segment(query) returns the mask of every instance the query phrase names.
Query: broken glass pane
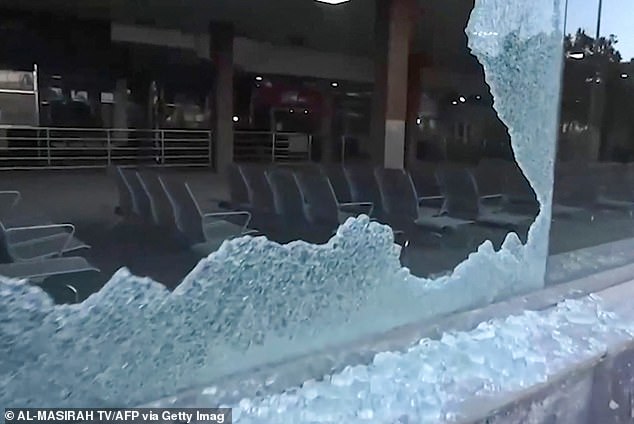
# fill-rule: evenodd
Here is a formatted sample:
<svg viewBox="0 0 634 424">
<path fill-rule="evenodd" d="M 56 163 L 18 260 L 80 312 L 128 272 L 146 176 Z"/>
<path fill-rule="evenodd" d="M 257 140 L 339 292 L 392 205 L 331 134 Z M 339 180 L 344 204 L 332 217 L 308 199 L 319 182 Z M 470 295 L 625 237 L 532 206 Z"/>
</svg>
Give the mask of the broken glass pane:
<svg viewBox="0 0 634 424">
<path fill-rule="evenodd" d="M 261 238 L 244 238 L 224 243 L 220 250 L 201 262 L 173 293 L 151 280 L 133 276 L 126 270 L 120 270 L 102 290 L 77 306 L 55 305 L 41 290 L 19 282 L 0 279 L 0 405 L 37 406 L 136 405 L 212 381 L 224 375 L 388 330 L 398 325 L 476 307 L 543 286 L 550 217 L 557 108 L 562 50 L 558 0 L 541 0 L 534 2 L 499 0 L 477 0 L 467 31 L 472 51 L 483 64 L 499 116 L 509 129 L 516 158 L 535 191 L 542 209 L 530 231 L 526 246 L 511 232 L 498 252 L 487 241 L 451 274 L 434 280 L 414 277 L 399 263 L 399 252 L 391 230 L 364 217 L 348 220 L 328 244 L 318 246 L 296 241 L 284 247 Z"/>
</svg>

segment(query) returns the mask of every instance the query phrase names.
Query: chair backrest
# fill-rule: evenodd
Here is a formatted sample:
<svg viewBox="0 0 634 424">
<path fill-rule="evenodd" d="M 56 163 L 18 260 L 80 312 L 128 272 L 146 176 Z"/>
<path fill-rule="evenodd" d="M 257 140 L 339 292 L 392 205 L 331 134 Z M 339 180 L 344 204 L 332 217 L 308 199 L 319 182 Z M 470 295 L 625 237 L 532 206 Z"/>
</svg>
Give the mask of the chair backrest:
<svg viewBox="0 0 634 424">
<path fill-rule="evenodd" d="M 166 192 L 161 183 L 158 174 L 150 171 L 144 170 L 137 173 L 142 186 L 146 192 L 150 200 L 151 212 L 154 224 L 164 228 L 172 228 L 177 227 L 174 210 Z"/>
<path fill-rule="evenodd" d="M 9 246 L 5 228 L 2 222 L 0 222 L 0 263 L 10 263 L 14 262 L 13 258 L 10 252 Z"/>
<path fill-rule="evenodd" d="M 324 165 L 321 167 L 322 171 L 328 178 L 335 193 L 337 199 L 339 203 L 352 202 L 352 197 L 350 187 L 347 180 L 343 166 L 339 164 L 335 165 Z"/>
<path fill-rule="evenodd" d="M 132 197 L 133 213 L 150 223 L 152 220 L 151 206 L 149 197 L 143 188 L 136 169 L 130 169 L 120 168 L 121 175 L 129 188 Z"/>
<path fill-rule="evenodd" d="M 243 178 L 247 188 L 248 198 L 249 199 L 247 203 L 255 210 L 266 212 L 274 212 L 275 208 L 272 190 L 270 185 L 266 176 L 266 167 L 259 165 L 239 165 L 239 171 Z"/>
<path fill-rule="evenodd" d="M 422 162 L 412 167 L 409 171 L 414 186 L 419 196 L 437 196 L 441 194 L 436 175 L 437 164 L 433 162 Z"/>
<path fill-rule="evenodd" d="M 525 176 L 523 172 L 515 162 L 507 161 L 504 171 L 504 179 L 506 186 L 504 192 L 507 195 L 512 196 L 516 196 L 523 199 L 537 202 L 535 193 L 528 180 Z"/>
<path fill-rule="evenodd" d="M 385 214 L 392 216 L 398 216 L 414 220 L 418 219 L 418 203 L 416 191 L 409 173 L 403 170 L 393 169 L 388 169 L 377 167 L 374 172 L 379 188 L 382 201 L 382 207 Z"/>
<path fill-rule="evenodd" d="M 339 220 L 339 209 L 336 196 L 328 177 L 318 169 L 296 169 L 293 174 L 302 197 L 305 213 L 308 220 L 312 223 L 337 224 Z"/>
<path fill-rule="evenodd" d="M 6 216 L 4 214 L 10 213 L 13 209 L 19 202 L 21 198 L 20 192 L 15 190 L 11 190 L 9 191 L 0 191 L 0 217 Z"/>
<path fill-rule="evenodd" d="M 589 171 L 595 178 L 595 184 L 599 192 L 610 197 L 622 200 L 632 200 L 632 188 L 631 184 L 632 180 L 628 174 L 628 166 L 621 163 L 609 162 L 600 162 L 591 165 Z"/>
<path fill-rule="evenodd" d="M 356 164 L 354 165 L 346 165 L 344 168 L 345 175 L 349 185 L 352 199 L 355 202 L 372 202 L 374 205 L 374 212 L 382 212 L 381 203 L 381 197 L 380 192 L 374 173 L 374 168 L 368 164 Z"/>
<path fill-rule="evenodd" d="M 187 183 L 181 180 L 171 177 L 160 176 L 159 180 L 166 194 L 174 212 L 175 221 L 178 231 L 184 235 L 191 243 L 205 242 L 205 237 L 202 226 L 202 215 L 197 203 Z"/>
<path fill-rule="evenodd" d="M 135 214 L 135 209 L 134 199 L 132 193 L 132 188 L 128 180 L 129 176 L 122 167 L 115 167 L 111 172 L 115 179 L 117 186 L 119 201 L 119 208 L 123 216 L 130 216 Z"/>
<path fill-rule="evenodd" d="M 227 175 L 231 202 L 235 205 L 250 205 L 249 191 L 247 185 L 238 165 L 232 164 L 227 167 Z"/>
<path fill-rule="evenodd" d="M 437 171 L 438 179 L 444 199 L 442 210 L 452 216 L 461 218 L 470 219 L 478 218 L 480 203 L 480 198 L 475 180 L 472 174 L 468 169 L 455 166 L 442 166 Z"/>
<path fill-rule="evenodd" d="M 484 159 L 474 168 L 474 175 L 478 186 L 479 194 L 484 195 L 503 194 L 505 191 L 508 185 L 507 179 L 510 168 L 510 162 L 502 159 L 492 158 L 494 159 Z"/>
<path fill-rule="evenodd" d="M 272 190 L 275 209 L 275 213 L 290 219 L 302 221 L 306 219 L 301 193 L 293 175 L 293 171 L 286 169 L 272 168 L 266 171 L 266 177 Z"/>
</svg>

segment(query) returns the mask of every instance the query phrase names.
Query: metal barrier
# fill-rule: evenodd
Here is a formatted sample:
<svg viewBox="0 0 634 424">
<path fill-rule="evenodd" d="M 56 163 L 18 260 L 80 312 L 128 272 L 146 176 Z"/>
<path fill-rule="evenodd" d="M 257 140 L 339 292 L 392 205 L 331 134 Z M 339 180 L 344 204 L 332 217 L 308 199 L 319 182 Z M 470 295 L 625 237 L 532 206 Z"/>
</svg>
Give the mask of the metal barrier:
<svg viewBox="0 0 634 424">
<path fill-rule="evenodd" d="M 284 163 L 293 162 L 312 161 L 312 151 L 313 139 L 312 134 L 284 132 L 250 131 L 237 131 L 234 135 L 234 158 L 236 162 L 262 162 L 269 163 L 280 162 Z"/>
<path fill-rule="evenodd" d="M 166 167 L 175 166 L 210 166 L 213 162 L 213 148 L 211 130 L 178 130 L 168 129 L 146 130 L 124 129 L 79 128 L 32 127 L 0 126 L 0 169 L 19 169 L 100 168 L 112 165 L 137 165 Z"/>
</svg>

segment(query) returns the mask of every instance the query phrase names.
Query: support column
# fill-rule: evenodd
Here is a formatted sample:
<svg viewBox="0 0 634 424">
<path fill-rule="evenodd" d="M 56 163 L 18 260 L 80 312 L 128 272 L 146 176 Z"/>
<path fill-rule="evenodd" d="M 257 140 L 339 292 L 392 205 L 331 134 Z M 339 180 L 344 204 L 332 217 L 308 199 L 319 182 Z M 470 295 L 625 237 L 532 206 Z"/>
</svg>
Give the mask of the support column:
<svg viewBox="0 0 634 424">
<path fill-rule="evenodd" d="M 376 37 L 377 52 L 373 112 L 371 133 L 373 161 L 388 168 L 403 169 L 405 160 L 405 148 L 407 107 L 409 53 L 415 26 L 419 12 L 416 0 L 377 0 Z"/>
<path fill-rule="evenodd" d="M 234 134 L 232 117 L 234 113 L 234 85 L 233 52 L 234 30 L 232 24 L 222 23 L 211 23 L 210 28 L 210 35 L 211 57 L 215 65 L 214 98 L 214 122 L 213 120 L 215 151 L 214 163 L 217 173 L 224 173 L 226 168 L 233 162 L 234 146 Z"/>
<path fill-rule="evenodd" d="M 128 84 L 126 79 L 121 78 L 116 81 L 113 99 L 114 103 L 113 112 L 113 120 L 112 125 L 115 130 L 111 134 L 111 142 L 114 143 L 127 142 L 128 138 L 128 132 L 127 130 L 129 125 L 128 118 Z"/>
<path fill-rule="evenodd" d="M 407 104 L 406 141 L 406 164 L 410 167 L 414 165 L 416 161 L 417 151 L 421 133 L 421 128 L 417 122 L 419 115 L 421 102 L 422 88 L 422 71 L 424 59 L 422 54 L 411 54 L 409 61 L 408 81 Z"/>
<path fill-rule="evenodd" d="M 114 94 L 113 127 L 117 129 L 128 129 L 128 124 L 127 108 L 128 104 L 128 92 L 127 94 L 128 87 L 126 79 L 117 79 Z"/>
<path fill-rule="evenodd" d="M 334 99 L 334 94 L 329 84 L 323 84 L 320 91 L 322 95 L 322 100 L 320 121 L 319 128 L 319 137 L 322 163 L 329 163 L 333 162 L 335 153 L 334 150 L 336 144 L 333 138 Z"/>
</svg>

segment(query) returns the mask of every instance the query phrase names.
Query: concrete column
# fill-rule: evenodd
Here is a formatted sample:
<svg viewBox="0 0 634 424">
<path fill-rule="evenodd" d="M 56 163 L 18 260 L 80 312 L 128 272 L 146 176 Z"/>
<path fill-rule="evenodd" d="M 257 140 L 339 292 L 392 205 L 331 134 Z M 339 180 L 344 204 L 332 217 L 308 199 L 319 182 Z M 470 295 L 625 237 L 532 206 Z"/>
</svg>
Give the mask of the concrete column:
<svg viewBox="0 0 634 424">
<path fill-rule="evenodd" d="M 424 61 L 422 54 L 411 54 L 409 61 L 408 81 L 407 102 L 406 142 L 406 152 L 407 156 L 406 161 L 408 166 L 413 166 L 416 161 L 416 156 L 418 144 L 421 136 L 421 127 L 416 123 L 419 115 L 422 92 L 422 72 Z"/>
<path fill-rule="evenodd" d="M 115 89 L 113 97 L 114 104 L 113 111 L 113 128 L 117 131 L 113 131 L 111 135 L 112 139 L 111 141 L 115 143 L 122 141 L 127 141 L 128 137 L 128 85 L 126 79 L 118 79 L 115 85 Z"/>
<path fill-rule="evenodd" d="M 334 156 L 334 149 L 336 144 L 333 138 L 334 101 L 334 94 L 329 85 L 324 84 L 321 90 L 322 98 L 322 102 L 319 132 L 319 137 L 321 149 L 321 163 L 329 163 L 333 162 Z"/>
<path fill-rule="evenodd" d="M 416 0 L 377 0 L 376 41 L 377 48 L 375 82 L 371 135 L 372 143 L 372 155 L 375 162 L 388 168 L 403 169 L 405 160 L 405 143 L 406 133 L 409 55 L 412 38 L 418 14 L 418 6 Z"/>
<path fill-rule="evenodd" d="M 128 92 L 127 94 L 128 87 L 126 79 L 117 79 L 113 98 L 114 97 L 113 126 L 117 129 L 127 129 L 128 125 L 128 113 L 127 109 L 128 105 Z"/>
<path fill-rule="evenodd" d="M 210 28 L 210 39 L 211 57 L 215 67 L 214 98 L 214 128 L 215 156 L 214 161 L 217 172 L 224 173 L 226 167 L 233 162 L 234 144 L 234 135 L 232 118 L 234 113 L 234 106 L 233 102 L 234 86 L 233 52 L 234 30 L 232 24 L 220 23 L 211 23 Z"/>
</svg>

